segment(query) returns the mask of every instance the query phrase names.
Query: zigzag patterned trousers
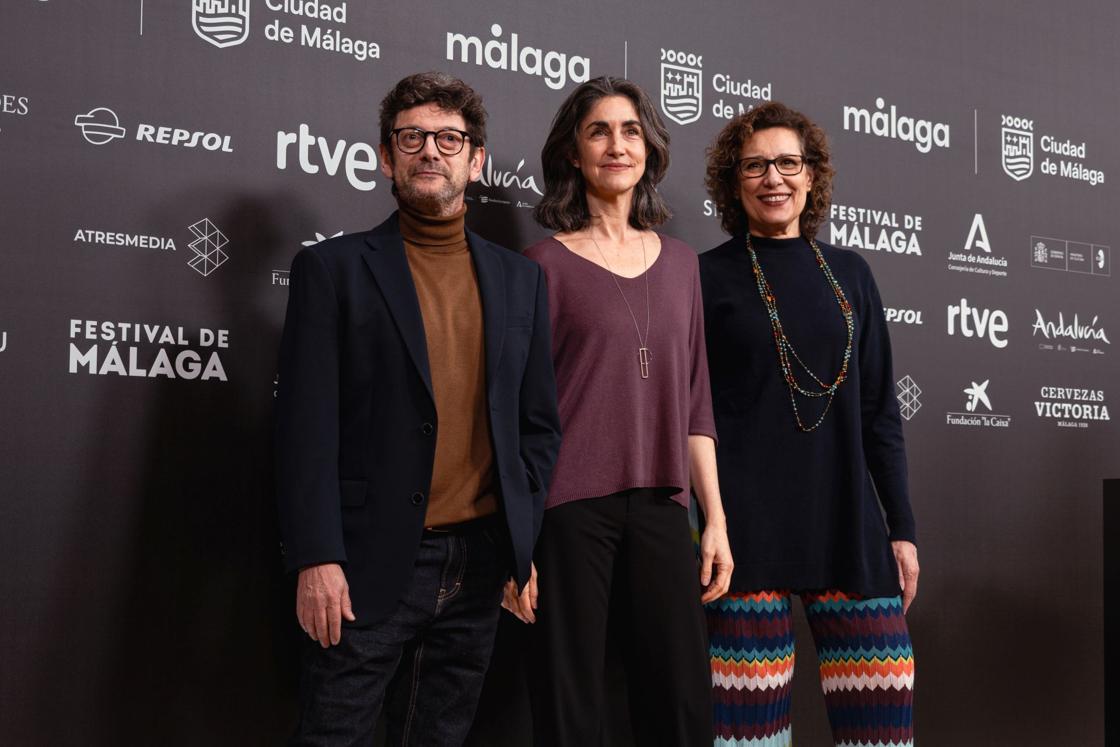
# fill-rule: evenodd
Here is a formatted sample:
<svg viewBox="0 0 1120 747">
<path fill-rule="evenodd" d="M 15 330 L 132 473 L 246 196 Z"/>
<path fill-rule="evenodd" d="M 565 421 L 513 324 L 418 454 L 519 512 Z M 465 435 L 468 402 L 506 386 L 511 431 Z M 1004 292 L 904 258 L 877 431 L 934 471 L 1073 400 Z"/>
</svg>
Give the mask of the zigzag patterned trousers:
<svg viewBox="0 0 1120 747">
<path fill-rule="evenodd" d="M 899 598 L 867 598 L 832 591 L 801 594 L 818 653 L 821 682 L 836 747 L 911 747 L 914 664 L 911 642 Z M 790 718 L 791 686 L 794 667 L 794 635 L 789 592 L 768 591 L 727 595 L 707 607 L 715 712 L 715 747 L 787 747 L 792 744 Z"/>
</svg>

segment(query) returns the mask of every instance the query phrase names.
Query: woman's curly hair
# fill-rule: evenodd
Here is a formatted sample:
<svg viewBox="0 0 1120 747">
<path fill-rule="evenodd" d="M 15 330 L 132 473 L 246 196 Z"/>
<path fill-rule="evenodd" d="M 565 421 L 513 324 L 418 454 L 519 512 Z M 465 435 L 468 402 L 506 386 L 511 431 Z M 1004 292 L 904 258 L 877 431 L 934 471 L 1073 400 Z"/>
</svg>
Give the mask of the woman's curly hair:
<svg viewBox="0 0 1120 747">
<path fill-rule="evenodd" d="M 802 236 L 813 237 L 827 216 L 831 199 L 833 170 L 830 161 L 830 149 L 824 131 L 803 114 L 779 102 L 768 102 L 734 118 L 724 127 L 706 153 L 707 159 L 705 185 L 721 216 L 721 225 L 724 231 L 732 235 L 745 234 L 749 229 L 749 220 L 740 200 L 740 177 L 736 168 L 742 147 L 757 131 L 777 127 L 789 128 L 799 135 L 806 160 L 812 176 L 812 184 L 799 223 Z"/>
</svg>

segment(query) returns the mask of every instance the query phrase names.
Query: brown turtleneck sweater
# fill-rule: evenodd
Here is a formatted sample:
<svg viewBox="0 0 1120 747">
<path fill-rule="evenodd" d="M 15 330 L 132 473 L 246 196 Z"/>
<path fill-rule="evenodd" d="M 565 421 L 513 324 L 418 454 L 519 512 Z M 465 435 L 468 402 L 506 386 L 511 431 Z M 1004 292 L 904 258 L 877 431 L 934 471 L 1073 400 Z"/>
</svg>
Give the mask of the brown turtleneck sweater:
<svg viewBox="0 0 1120 747">
<path fill-rule="evenodd" d="M 424 323 L 432 386 L 438 419 L 435 458 L 425 526 L 439 527 L 489 515 L 498 509 L 494 487 L 492 446 L 486 394 L 486 370 L 482 306 L 474 267 L 466 239 L 464 224 L 465 206 L 457 214 L 445 218 L 423 215 L 400 205 L 399 224 Z"/>
</svg>

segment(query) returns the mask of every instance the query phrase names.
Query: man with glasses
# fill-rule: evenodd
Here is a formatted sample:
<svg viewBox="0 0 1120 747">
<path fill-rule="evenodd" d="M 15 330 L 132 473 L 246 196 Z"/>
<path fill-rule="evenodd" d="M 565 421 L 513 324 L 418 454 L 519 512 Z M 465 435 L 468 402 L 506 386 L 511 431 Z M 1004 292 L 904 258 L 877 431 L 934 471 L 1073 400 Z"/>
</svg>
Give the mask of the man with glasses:
<svg viewBox="0 0 1120 747">
<path fill-rule="evenodd" d="M 371 231 L 331 239 L 299 252 L 291 267 L 289 304 L 281 346 L 277 418 L 277 470 L 282 551 L 287 569 L 298 574 L 295 614 L 310 639 L 301 670 L 299 726 L 293 745 L 370 744 L 383 702 L 390 745 L 461 745 L 469 730 L 493 643 L 502 586 L 510 576 L 525 585 L 559 439 L 546 290 L 539 266 L 464 229 L 466 184 L 479 178 L 485 155 L 485 109 L 474 90 L 449 74 L 425 73 L 406 77 L 382 100 L 380 118 L 382 171 L 392 182 L 399 210 Z"/>
</svg>

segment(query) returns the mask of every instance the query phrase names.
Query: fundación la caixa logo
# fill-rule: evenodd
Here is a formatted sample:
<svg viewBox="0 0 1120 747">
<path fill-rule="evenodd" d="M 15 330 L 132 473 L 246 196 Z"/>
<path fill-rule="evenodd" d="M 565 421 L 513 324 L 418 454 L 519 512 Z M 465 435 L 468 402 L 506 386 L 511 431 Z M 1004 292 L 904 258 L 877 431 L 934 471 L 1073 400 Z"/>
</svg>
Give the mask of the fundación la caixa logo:
<svg viewBox="0 0 1120 747">
<path fill-rule="evenodd" d="M 218 48 L 224 48 L 241 44 L 247 39 L 249 32 L 250 8 L 249 0 L 192 0 L 192 26 L 198 36 Z"/>
<path fill-rule="evenodd" d="M 969 386 L 964 388 L 962 392 L 966 395 L 965 412 L 947 412 L 946 424 L 950 425 L 990 427 L 1009 427 L 1011 420 L 1011 416 L 994 413 L 988 390 L 990 379 L 986 379 L 982 382 L 971 381 Z"/>
<path fill-rule="evenodd" d="M 290 270 L 284 269 L 273 269 L 271 272 L 271 282 L 272 286 L 288 287 L 290 283 Z M 334 238 L 342 236 L 344 232 L 340 230 L 333 234 L 328 236 L 316 231 L 314 239 L 305 240 L 301 242 L 301 247 L 308 247 L 316 245 L 330 238 Z"/>
</svg>

